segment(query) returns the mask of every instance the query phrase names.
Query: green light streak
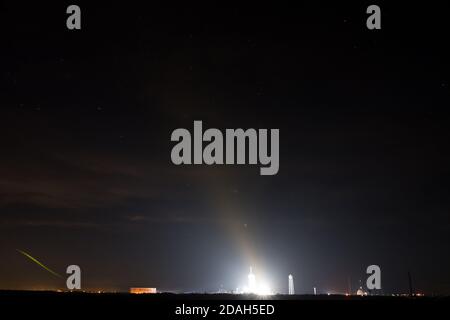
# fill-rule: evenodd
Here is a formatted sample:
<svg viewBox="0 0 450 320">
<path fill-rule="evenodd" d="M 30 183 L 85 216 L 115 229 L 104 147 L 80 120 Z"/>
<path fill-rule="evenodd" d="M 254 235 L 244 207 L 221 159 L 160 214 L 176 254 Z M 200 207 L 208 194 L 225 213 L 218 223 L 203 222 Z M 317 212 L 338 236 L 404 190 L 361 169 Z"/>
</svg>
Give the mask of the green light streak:
<svg viewBox="0 0 450 320">
<path fill-rule="evenodd" d="M 21 250 L 17 249 L 18 253 L 19 252 L 40 266 L 44 269 L 49 272 L 55 276 L 61 278 L 63 277 L 49 268 L 33 257 L 29 254 Z"/>
</svg>

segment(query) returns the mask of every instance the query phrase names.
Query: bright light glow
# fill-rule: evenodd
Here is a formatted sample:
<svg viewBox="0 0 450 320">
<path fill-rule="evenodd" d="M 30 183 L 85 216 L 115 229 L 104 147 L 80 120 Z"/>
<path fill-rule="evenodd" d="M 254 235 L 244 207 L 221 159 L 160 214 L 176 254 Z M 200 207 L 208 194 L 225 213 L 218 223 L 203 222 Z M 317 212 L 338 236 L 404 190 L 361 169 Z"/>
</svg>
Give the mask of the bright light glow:
<svg viewBox="0 0 450 320">
<path fill-rule="evenodd" d="M 252 290 L 250 290 L 248 286 L 243 286 L 242 292 L 238 292 L 238 293 L 243 294 L 254 294 L 262 296 L 272 295 L 274 294 L 268 285 L 264 284 L 260 284 L 262 285 L 257 286 Z"/>
<path fill-rule="evenodd" d="M 130 288 L 130 291 L 128 291 L 132 294 L 155 294 L 157 292 L 156 289 L 157 288 Z"/>
<path fill-rule="evenodd" d="M 237 292 L 237 293 L 244 294 L 254 294 L 262 296 L 273 295 L 273 293 L 269 285 L 268 285 L 264 282 L 258 283 L 255 276 L 252 271 L 252 269 L 250 266 L 250 272 L 248 276 L 248 285 L 239 287 L 243 288 L 241 292 Z"/>
<path fill-rule="evenodd" d="M 272 295 L 273 294 L 269 286 L 265 284 L 261 284 L 257 290 L 256 294 L 259 295 L 264 296 L 268 295 Z"/>
</svg>

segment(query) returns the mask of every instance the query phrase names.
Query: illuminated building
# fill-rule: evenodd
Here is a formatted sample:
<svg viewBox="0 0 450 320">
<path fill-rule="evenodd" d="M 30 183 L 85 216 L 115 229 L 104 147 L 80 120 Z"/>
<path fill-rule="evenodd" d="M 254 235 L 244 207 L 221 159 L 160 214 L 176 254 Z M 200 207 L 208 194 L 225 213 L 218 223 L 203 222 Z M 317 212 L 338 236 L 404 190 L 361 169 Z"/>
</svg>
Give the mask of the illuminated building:
<svg viewBox="0 0 450 320">
<path fill-rule="evenodd" d="M 288 294 L 290 295 L 294 295 L 295 293 L 294 287 L 293 276 L 290 274 L 288 277 Z"/>
<path fill-rule="evenodd" d="M 132 294 L 153 294 L 157 293 L 157 292 L 156 288 L 130 288 L 129 292 Z"/>
</svg>

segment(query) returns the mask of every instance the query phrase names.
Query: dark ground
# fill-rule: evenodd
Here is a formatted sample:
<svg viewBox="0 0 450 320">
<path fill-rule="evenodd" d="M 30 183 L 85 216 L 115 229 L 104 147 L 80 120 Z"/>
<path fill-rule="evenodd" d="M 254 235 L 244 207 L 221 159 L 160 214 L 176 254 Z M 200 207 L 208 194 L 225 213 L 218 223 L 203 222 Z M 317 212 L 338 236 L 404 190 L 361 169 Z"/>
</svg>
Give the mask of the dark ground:
<svg viewBox="0 0 450 320">
<path fill-rule="evenodd" d="M 217 312 L 208 314 L 207 319 L 298 319 L 307 316 L 317 318 L 343 317 L 347 319 L 360 318 L 400 317 L 404 319 L 408 317 L 418 316 L 430 319 L 435 315 L 444 316 L 449 305 L 450 297 L 383 297 L 379 296 L 365 297 L 350 297 L 334 295 L 328 296 L 297 295 L 293 296 L 281 295 L 275 295 L 265 299 L 251 295 L 213 294 L 173 294 L 167 293 L 144 295 L 133 295 L 125 293 L 104 293 L 100 294 L 88 293 L 27 292 L 23 291 L 0 291 L 0 308 L 2 312 L 10 311 L 17 315 L 28 315 L 60 318 L 66 315 L 80 317 L 105 316 L 126 317 L 140 315 L 147 319 L 201 319 L 201 315 L 180 316 L 175 314 L 176 307 L 184 306 L 208 306 Z M 242 306 L 251 304 L 262 305 L 272 304 L 275 310 L 274 315 L 220 315 L 219 311 L 222 304 L 238 305 Z"/>
</svg>

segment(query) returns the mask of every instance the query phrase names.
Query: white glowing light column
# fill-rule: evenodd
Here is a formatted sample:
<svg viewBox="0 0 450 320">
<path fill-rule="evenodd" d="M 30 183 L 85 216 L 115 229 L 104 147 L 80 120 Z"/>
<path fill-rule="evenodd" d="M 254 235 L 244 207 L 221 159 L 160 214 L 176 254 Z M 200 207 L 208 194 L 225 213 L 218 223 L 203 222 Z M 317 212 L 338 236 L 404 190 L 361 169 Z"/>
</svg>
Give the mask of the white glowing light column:
<svg viewBox="0 0 450 320">
<path fill-rule="evenodd" d="M 249 292 L 254 293 L 257 291 L 256 284 L 256 280 L 255 276 L 252 271 L 252 267 L 250 267 L 250 272 L 248 276 L 248 288 Z"/>
<path fill-rule="evenodd" d="M 294 286 L 293 277 L 294 276 L 290 275 L 288 277 L 288 294 L 290 295 L 294 295 L 295 293 Z"/>
</svg>

